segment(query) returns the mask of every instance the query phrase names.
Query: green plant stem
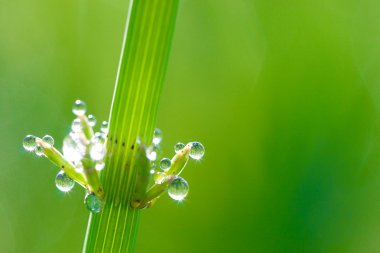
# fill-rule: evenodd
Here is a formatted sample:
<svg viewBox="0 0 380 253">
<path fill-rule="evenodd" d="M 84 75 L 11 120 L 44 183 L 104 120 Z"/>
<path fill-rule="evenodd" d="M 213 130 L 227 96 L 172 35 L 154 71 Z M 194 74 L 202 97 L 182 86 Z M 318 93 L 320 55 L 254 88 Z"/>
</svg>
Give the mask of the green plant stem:
<svg viewBox="0 0 380 253">
<path fill-rule="evenodd" d="M 137 137 L 144 143 L 150 143 L 155 126 L 157 109 L 163 81 L 165 76 L 174 29 L 179 0 L 132 0 L 127 21 L 127 28 L 123 45 L 110 117 L 110 124 L 108 136 L 106 165 L 101 178 L 105 193 L 105 201 L 102 213 L 90 215 L 83 252 L 133 252 L 135 246 L 140 214 L 140 210 L 132 208 L 130 204 L 137 172 L 135 157 Z"/>
</svg>

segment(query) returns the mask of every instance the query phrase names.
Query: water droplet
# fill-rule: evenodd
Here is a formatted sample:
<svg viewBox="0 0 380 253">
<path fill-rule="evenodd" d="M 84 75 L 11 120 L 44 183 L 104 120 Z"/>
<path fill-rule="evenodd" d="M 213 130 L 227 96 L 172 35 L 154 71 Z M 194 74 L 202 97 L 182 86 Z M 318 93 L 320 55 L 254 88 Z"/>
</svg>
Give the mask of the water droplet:
<svg viewBox="0 0 380 253">
<path fill-rule="evenodd" d="M 102 160 L 104 158 L 105 152 L 105 146 L 101 143 L 95 142 L 91 147 L 90 154 L 91 158 L 96 161 Z"/>
<path fill-rule="evenodd" d="M 166 177 L 166 174 L 162 172 L 157 172 L 154 176 L 154 180 L 156 184 L 160 184 L 163 183 Z"/>
<path fill-rule="evenodd" d="M 165 171 L 167 171 L 171 166 L 171 160 L 167 158 L 163 158 L 160 162 L 160 168 Z"/>
<path fill-rule="evenodd" d="M 96 117 L 94 115 L 90 114 L 89 116 L 88 114 L 88 122 L 91 127 L 94 127 L 95 126 L 97 121 L 96 122 Z"/>
<path fill-rule="evenodd" d="M 54 141 L 53 137 L 52 137 L 49 135 L 45 135 L 42 139 L 42 140 L 51 146 L 55 145 L 54 144 Z"/>
<path fill-rule="evenodd" d="M 98 213 L 101 211 L 102 207 L 102 202 L 100 198 L 98 197 L 93 193 L 87 193 L 85 197 L 84 202 L 86 206 L 90 211 L 94 213 Z"/>
<path fill-rule="evenodd" d="M 162 131 L 158 128 L 157 128 L 154 130 L 153 139 L 152 141 L 154 145 L 158 145 L 162 140 Z"/>
<path fill-rule="evenodd" d="M 161 160 L 159 159 L 163 158 L 163 152 L 164 154 L 162 147 L 159 145 L 155 145 L 154 144 L 153 149 L 156 153 L 156 160 Z"/>
<path fill-rule="evenodd" d="M 86 103 L 80 100 L 76 100 L 74 103 L 72 110 L 73 113 L 78 116 L 83 115 L 85 114 L 87 106 L 86 107 Z"/>
<path fill-rule="evenodd" d="M 73 132 L 77 133 L 82 131 L 82 124 L 80 119 L 79 118 L 75 118 L 77 119 L 74 119 L 72 123 L 71 128 Z"/>
<path fill-rule="evenodd" d="M 150 174 L 155 174 L 155 170 L 153 169 L 151 169 L 150 172 Z"/>
<path fill-rule="evenodd" d="M 108 128 L 109 126 L 107 121 L 103 121 L 101 125 L 101 128 L 100 128 L 103 133 L 107 134 L 108 132 Z"/>
<path fill-rule="evenodd" d="M 74 161 L 75 171 L 79 173 L 80 173 L 84 172 L 84 168 L 82 162 L 80 161 Z"/>
<path fill-rule="evenodd" d="M 200 142 L 192 142 L 191 145 L 190 153 L 190 157 L 196 160 L 198 160 L 202 158 L 205 152 L 205 150 L 203 146 Z"/>
<path fill-rule="evenodd" d="M 68 160 L 72 162 L 81 160 L 85 154 L 86 150 L 86 146 L 81 142 L 79 137 L 74 134 L 70 134 L 65 137 L 65 138 L 63 142 L 63 151 L 64 157 Z"/>
<path fill-rule="evenodd" d="M 71 190 L 74 186 L 75 184 L 74 180 L 67 176 L 65 172 L 61 170 L 57 175 L 55 179 L 55 184 L 58 189 L 63 192 L 67 192 Z"/>
<path fill-rule="evenodd" d="M 153 147 L 151 146 L 149 146 L 146 150 L 146 157 L 151 161 L 155 161 L 157 158 L 157 154 Z"/>
<path fill-rule="evenodd" d="M 35 150 L 35 154 L 38 156 L 44 156 L 45 155 L 43 149 L 43 147 L 41 146 L 36 146 Z"/>
<path fill-rule="evenodd" d="M 178 142 L 174 147 L 175 152 L 178 153 L 183 149 L 185 148 L 185 144 L 180 142 Z"/>
<path fill-rule="evenodd" d="M 106 140 L 105 135 L 104 133 L 97 132 L 94 134 L 93 141 L 96 142 L 104 144 Z"/>
<path fill-rule="evenodd" d="M 179 177 L 176 177 L 171 183 L 168 188 L 168 193 L 171 198 L 178 201 L 181 201 L 187 196 L 188 192 L 189 189 L 188 184 L 183 178 Z"/>
<path fill-rule="evenodd" d="M 27 135 L 23 140 L 23 146 L 25 150 L 29 151 L 33 151 L 35 150 L 37 146 L 36 141 L 36 137 L 33 135 Z"/>
<path fill-rule="evenodd" d="M 95 164 L 95 169 L 98 171 L 100 171 L 104 169 L 105 165 L 106 164 L 102 161 Z"/>
</svg>

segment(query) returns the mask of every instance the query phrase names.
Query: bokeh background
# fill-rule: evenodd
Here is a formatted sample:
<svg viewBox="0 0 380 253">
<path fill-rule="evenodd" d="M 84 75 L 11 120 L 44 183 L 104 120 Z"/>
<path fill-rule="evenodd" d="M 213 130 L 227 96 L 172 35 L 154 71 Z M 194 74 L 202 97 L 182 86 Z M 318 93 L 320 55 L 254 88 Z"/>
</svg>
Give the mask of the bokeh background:
<svg viewBox="0 0 380 253">
<path fill-rule="evenodd" d="M 308 1 L 252 0 L 217 1 L 213 0 L 181 0 L 172 53 L 160 105 L 157 126 L 164 131 L 164 150 L 168 155 L 177 141 L 200 140 L 206 146 L 206 154 L 202 162 L 189 164 L 184 174 L 190 185 L 190 194 L 185 202 L 179 206 L 166 196 L 153 208 L 143 211 L 136 252 L 336 252 L 380 252 L 380 21 L 380 2 L 376 0 L 351 1 L 335 0 Z M 129 2 L 119 0 L 76 0 L 58 1 L 36 0 L 0 0 L 0 252 L 10 253 L 81 252 L 89 211 L 82 205 L 83 191 L 77 187 L 66 197 L 55 188 L 54 179 L 57 170 L 46 160 L 33 157 L 22 149 L 22 138 L 29 133 L 41 136 L 47 133 L 53 135 L 59 148 L 73 118 L 70 112 L 73 101 L 78 98 L 85 100 L 89 109 L 99 120 L 108 118 L 127 11 Z"/>
</svg>

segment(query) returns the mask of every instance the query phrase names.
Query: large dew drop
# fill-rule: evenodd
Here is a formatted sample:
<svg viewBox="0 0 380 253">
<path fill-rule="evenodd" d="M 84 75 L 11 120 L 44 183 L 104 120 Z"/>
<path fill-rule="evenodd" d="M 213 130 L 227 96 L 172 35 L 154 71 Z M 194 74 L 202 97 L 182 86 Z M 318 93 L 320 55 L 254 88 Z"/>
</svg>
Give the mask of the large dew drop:
<svg viewBox="0 0 380 253">
<path fill-rule="evenodd" d="M 154 130 L 153 139 L 152 141 L 154 145 L 156 145 L 160 144 L 160 143 L 162 140 L 162 131 L 158 128 L 157 128 Z"/>
<path fill-rule="evenodd" d="M 98 197 L 93 193 L 87 193 L 85 197 L 84 202 L 86 206 L 90 211 L 94 213 L 98 213 L 101 211 L 102 207 L 102 202 L 100 198 Z"/>
<path fill-rule="evenodd" d="M 25 150 L 30 151 L 34 151 L 37 146 L 36 141 L 36 137 L 33 135 L 27 135 L 23 140 L 23 146 Z"/>
<path fill-rule="evenodd" d="M 174 147 L 175 153 L 179 153 L 181 150 L 185 148 L 185 144 L 180 142 L 178 142 Z"/>
<path fill-rule="evenodd" d="M 68 177 L 64 171 L 60 171 L 57 175 L 55 179 L 55 184 L 58 189 L 62 192 L 68 192 L 74 187 L 75 183 L 73 179 L 72 180 L 69 176 Z"/>
<path fill-rule="evenodd" d="M 204 156 L 205 150 L 203 146 L 200 142 L 192 142 L 189 156 L 194 159 L 197 160 L 199 160 Z"/>
<path fill-rule="evenodd" d="M 75 115 L 80 116 L 85 114 L 87 106 L 86 107 L 86 103 L 80 100 L 76 100 L 73 106 L 72 111 Z"/>
<path fill-rule="evenodd" d="M 160 162 L 160 168 L 165 171 L 167 171 L 171 166 L 171 160 L 167 158 L 163 158 Z"/>
<path fill-rule="evenodd" d="M 183 178 L 179 177 L 176 177 L 169 186 L 168 189 L 168 193 L 171 198 L 178 201 L 181 201 L 187 196 L 188 192 L 189 189 L 188 184 Z"/>
<path fill-rule="evenodd" d="M 49 135 L 45 135 L 42 139 L 42 140 L 51 146 L 54 146 L 54 141 L 53 137 L 52 137 Z"/>
</svg>

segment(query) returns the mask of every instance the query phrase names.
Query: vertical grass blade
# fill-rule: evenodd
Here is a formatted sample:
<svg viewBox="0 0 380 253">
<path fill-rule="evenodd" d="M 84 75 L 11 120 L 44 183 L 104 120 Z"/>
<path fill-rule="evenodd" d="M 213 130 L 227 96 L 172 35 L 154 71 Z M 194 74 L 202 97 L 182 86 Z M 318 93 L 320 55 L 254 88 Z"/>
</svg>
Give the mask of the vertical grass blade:
<svg viewBox="0 0 380 253">
<path fill-rule="evenodd" d="M 178 6 L 178 0 L 131 0 L 126 30 L 111 111 L 108 138 L 106 166 L 101 176 L 101 180 L 106 194 L 104 208 L 101 213 L 90 215 L 83 252 L 133 252 L 134 250 L 139 222 L 140 211 L 129 207 L 133 191 L 136 174 L 135 162 L 136 152 L 136 139 L 140 138 L 142 142 L 150 143 L 155 126 L 157 109 L 162 86 L 165 75 L 173 34 Z"/>
</svg>

